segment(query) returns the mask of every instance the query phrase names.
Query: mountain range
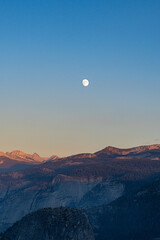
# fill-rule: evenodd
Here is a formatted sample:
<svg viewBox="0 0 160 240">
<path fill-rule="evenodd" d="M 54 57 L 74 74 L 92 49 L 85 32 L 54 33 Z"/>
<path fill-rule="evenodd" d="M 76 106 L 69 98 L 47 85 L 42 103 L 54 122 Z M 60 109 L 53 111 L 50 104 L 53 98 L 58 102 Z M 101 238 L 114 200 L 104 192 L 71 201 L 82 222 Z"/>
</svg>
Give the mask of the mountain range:
<svg viewBox="0 0 160 240">
<path fill-rule="evenodd" d="M 52 160 L 59 157 L 55 155 L 52 156 L 47 158 L 48 157 L 41 157 L 36 153 L 32 154 L 27 154 L 21 151 L 17 150 L 10 152 L 3 153 L 5 152 L 0 152 L 0 172 L 3 172 L 20 170 L 31 167 L 37 164 L 40 164 L 46 161 Z"/>
<path fill-rule="evenodd" d="M 148 238 L 143 237 L 145 226 L 152 223 L 156 226 L 155 221 L 159 224 L 158 217 L 154 217 L 156 210 L 159 215 L 159 209 L 157 205 L 159 200 L 159 188 L 154 186 L 160 186 L 160 145 L 151 145 L 149 146 L 143 146 L 127 149 L 121 149 L 110 146 L 94 153 L 85 153 L 61 158 L 55 157 L 50 158 L 39 161 L 37 155 L 29 155 L 29 160 L 38 162 L 30 167 L 22 170 L 14 171 L 7 170 L 0 173 L 0 230 L 4 231 L 27 214 L 37 211 L 38 209 L 63 207 L 67 207 L 80 209 L 88 215 L 91 225 L 94 231 L 96 240 L 101 240 L 108 239 L 112 240 L 121 239 L 153 239 L 160 236 L 155 226 L 153 231 L 149 228 Z M 138 224 L 137 229 L 131 226 L 137 222 Z M 24 154 L 18 153 L 18 157 Z M 143 192 L 149 193 L 144 195 L 143 199 Z M 157 200 L 153 201 L 155 195 Z M 142 220 L 138 222 L 139 217 Z M 149 213 L 147 216 L 147 208 Z M 25 160 L 28 156 L 23 158 Z"/>
</svg>

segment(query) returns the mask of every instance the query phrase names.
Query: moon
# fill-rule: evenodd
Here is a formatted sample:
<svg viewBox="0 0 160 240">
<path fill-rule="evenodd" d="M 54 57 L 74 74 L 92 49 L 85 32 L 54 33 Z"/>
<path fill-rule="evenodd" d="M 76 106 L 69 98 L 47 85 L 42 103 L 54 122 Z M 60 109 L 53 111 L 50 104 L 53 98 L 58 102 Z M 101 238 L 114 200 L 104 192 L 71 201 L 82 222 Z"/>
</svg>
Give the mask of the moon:
<svg viewBox="0 0 160 240">
<path fill-rule="evenodd" d="M 89 83 L 88 79 L 83 79 L 82 81 L 82 85 L 85 87 L 86 87 L 90 84 Z"/>
</svg>

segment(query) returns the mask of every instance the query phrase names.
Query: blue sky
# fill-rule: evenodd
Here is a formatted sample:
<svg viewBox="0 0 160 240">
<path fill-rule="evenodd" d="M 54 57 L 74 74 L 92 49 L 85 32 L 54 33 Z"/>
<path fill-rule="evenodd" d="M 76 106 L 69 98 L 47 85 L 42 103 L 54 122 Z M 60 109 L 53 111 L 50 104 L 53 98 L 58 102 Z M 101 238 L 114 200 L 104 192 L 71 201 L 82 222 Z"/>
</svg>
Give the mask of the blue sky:
<svg viewBox="0 0 160 240">
<path fill-rule="evenodd" d="M 0 151 L 10 151 L 14 149 L 20 149 L 27 152 L 37 152 L 42 155 L 57 154 L 61 156 L 82 152 L 93 152 L 109 145 L 120 147 L 127 147 L 146 144 L 160 143 L 160 113 L 159 108 L 160 96 L 159 92 L 160 84 L 160 0 L 115 0 L 111 1 L 83 0 L 29 0 L 25 1 L 15 0 L 0 0 L 0 107 L 1 111 L 0 122 Z M 90 85 L 86 88 L 82 87 L 81 82 L 84 77 L 89 79 Z"/>
</svg>

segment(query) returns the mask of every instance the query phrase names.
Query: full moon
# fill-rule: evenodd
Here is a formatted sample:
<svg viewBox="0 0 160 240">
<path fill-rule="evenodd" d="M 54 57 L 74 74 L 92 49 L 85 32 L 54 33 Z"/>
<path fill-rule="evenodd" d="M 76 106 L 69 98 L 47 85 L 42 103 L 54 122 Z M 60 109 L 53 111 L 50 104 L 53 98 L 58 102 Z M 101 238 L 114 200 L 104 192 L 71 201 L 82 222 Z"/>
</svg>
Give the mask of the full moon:
<svg viewBox="0 0 160 240">
<path fill-rule="evenodd" d="M 83 86 L 87 87 L 89 85 L 89 81 L 87 79 L 83 79 L 82 84 Z"/>
</svg>

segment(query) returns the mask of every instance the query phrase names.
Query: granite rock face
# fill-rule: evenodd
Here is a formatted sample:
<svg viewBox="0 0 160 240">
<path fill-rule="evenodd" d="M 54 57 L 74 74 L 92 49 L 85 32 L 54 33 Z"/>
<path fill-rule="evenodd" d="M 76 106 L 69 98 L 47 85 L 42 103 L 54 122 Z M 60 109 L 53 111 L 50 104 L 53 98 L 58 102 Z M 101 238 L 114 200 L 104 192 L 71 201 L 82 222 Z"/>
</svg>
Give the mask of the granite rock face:
<svg viewBox="0 0 160 240">
<path fill-rule="evenodd" d="M 43 189 L 40 185 L 40 188 L 35 188 L 29 185 L 23 187 L 19 189 L 13 190 L 9 190 L 0 200 L 0 231 L 3 231 L 13 224 L 15 222 L 20 219 L 27 214 L 36 210 L 49 207 L 54 208 L 62 206 L 75 208 L 79 208 L 87 206 L 95 206 L 104 204 L 109 203 L 119 197 L 123 195 L 125 188 L 124 184 L 115 181 L 105 180 L 100 178 L 89 180 L 84 178 L 70 177 L 64 175 L 62 180 L 62 175 L 58 175 L 52 179 L 51 185 Z"/>
<path fill-rule="evenodd" d="M 62 207 L 53 209 L 51 208 L 42 209 L 27 215 L 17 222 L 4 233 L 4 237 L 5 237 L 11 240 L 18 240 L 22 239 L 25 240 L 71 240 L 69 239 L 76 240 L 94 240 L 94 235 L 91 227 L 86 216 L 83 212 L 79 210 Z"/>
</svg>

